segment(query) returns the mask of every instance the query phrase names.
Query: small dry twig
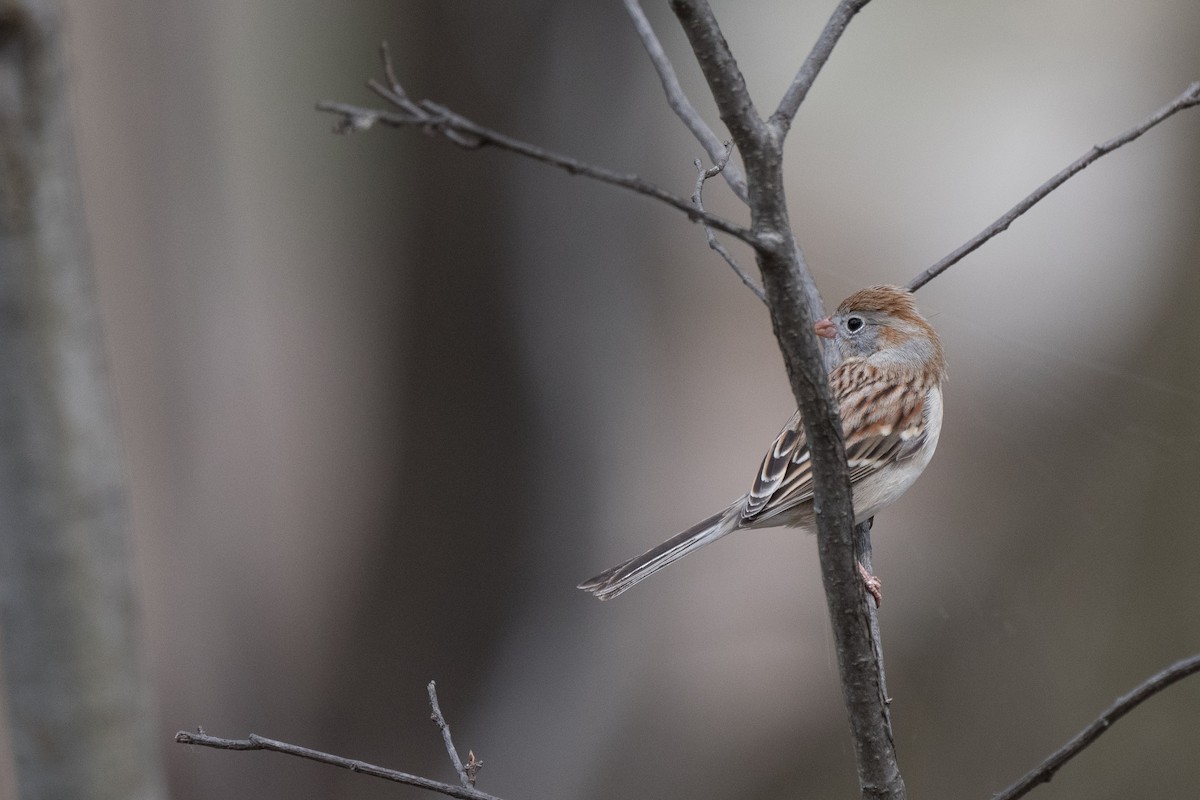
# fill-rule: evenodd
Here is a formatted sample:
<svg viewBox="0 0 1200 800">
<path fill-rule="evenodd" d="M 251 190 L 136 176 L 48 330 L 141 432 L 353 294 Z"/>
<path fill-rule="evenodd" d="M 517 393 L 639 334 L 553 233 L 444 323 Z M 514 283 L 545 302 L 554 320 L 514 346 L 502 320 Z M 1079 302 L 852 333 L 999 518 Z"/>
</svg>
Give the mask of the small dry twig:
<svg viewBox="0 0 1200 800">
<path fill-rule="evenodd" d="M 702 223 L 709 247 L 720 255 L 736 274 L 745 286 L 765 304 L 767 302 L 765 294 L 744 269 L 739 265 L 730 252 L 718 239 L 713 229 Z M 727 169 L 732 151 L 732 142 L 724 142 L 724 150 L 716 164 L 706 170 L 699 159 L 694 160 L 697 176 L 692 201 L 699 210 L 703 211 L 702 192 L 704 183 Z"/>
<path fill-rule="evenodd" d="M 463 764 L 453 744 L 449 727 L 440 709 L 436 692 L 436 685 L 434 681 L 430 681 L 427 687 L 432 711 L 431 717 L 441 732 L 443 737 L 445 746 L 463 787 L 474 787 L 475 777 L 483 762 L 475 762 L 474 753 L 470 753 L 470 764 L 476 766 L 471 773 Z"/>
<path fill-rule="evenodd" d="M 457 786 L 351 759 L 251 734 L 245 739 L 227 739 L 211 736 L 198 729 L 196 733 L 181 731 L 175 735 L 175 742 L 182 744 L 188 744 L 226 750 L 264 750 L 277 752 L 339 767 L 355 772 L 425 789 L 463 800 L 501 800 L 494 796 L 471 787 Z"/>
<path fill-rule="evenodd" d="M 394 111 L 369 108 L 338 102 L 321 101 L 315 105 L 318 110 L 341 116 L 333 130 L 343 134 L 365 131 L 377 125 L 420 128 L 430 135 L 440 135 L 464 149 L 478 149 L 489 145 L 556 167 L 574 175 L 581 175 L 653 198 L 685 213 L 689 218 L 736 237 L 752 246 L 758 246 L 757 238 L 749 230 L 731 221 L 698 210 L 686 199 L 665 190 L 633 174 L 623 174 L 550 151 L 482 126 L 430 100 L 412 101 L 396 79 L 388 49 L 385 43 L 380 49 L 387 84 L 371 78 L 367 86 L 394 107 Z"/>
<path fill-rule="evenodd" d="M 459 776 L 461 787 L 363 762 L 251 734 L 245 739 L 226 739 L 209 735 L 200 727 L 195 732 L 179 731 L 175 736 L 175 742 L 227 750 L 266 750 L 278 752 L 344 768 L 356 772 L 426 789 L 464 800 L 501 800 L 494 796 L 476 789 L 475 783 L 483 763 L 470 750 L 467 764 L 463 765 L 454 747 L 448 726 L 438 704 L 435 681 L 427 685 L 432 711 L 431 717 L 441 731 L 447 751 Z"/>
<path fill-rule="evenodd" d="M 1019 217 L 1076 174 L 1101 157 L 1133 141 L 1177 112 L 1200 104 L 1200 80 L 1193 83 L 1179 96 L 1138 125 L 1119 135 L 1099 145 L 1094 146 L 1086 153 L 1049 179 L 985 229 L 939 261 L 910 280 L 906 288 L 914 292 L 998 234 L 1004 231 Z"/>
<path fill-rule="evenodd" d="M 1090 745 L 1111 727 L 1115 722 L 1154 695 L 1186 677 L 1200 671 L 1200 655 L 1195 655 L 1178 662 L 1148 679 L 1120 698 L 1087 727 L 1051 755 L 1036 768 L 1002 792 L 994 796 L 991 800 L 1015 800 L 1025 795 L 1039 784 L 1049 782 L 1063 765 Z"/>
</svg>

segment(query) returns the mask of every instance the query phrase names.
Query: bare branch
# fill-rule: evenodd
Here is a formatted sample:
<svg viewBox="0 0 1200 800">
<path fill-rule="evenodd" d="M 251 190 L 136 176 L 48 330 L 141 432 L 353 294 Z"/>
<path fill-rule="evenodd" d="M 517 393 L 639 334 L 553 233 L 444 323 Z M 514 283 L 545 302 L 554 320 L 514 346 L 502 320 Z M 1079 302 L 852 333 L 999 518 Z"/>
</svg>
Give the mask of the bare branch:
<svg viewBox="0 0 1200 800">
<path fill-rule="evenodd" d="M 763 291 L 740 266 L 729 251 L 717 238 L 712 228 L 703 225 L 709 247 L 719 254 L 737 275 L 744 285 L 764 303 L 766 303 L 766 297 Z M 693 162 L 698 172 L 692 199 L 697 209 L 703 211 L 702 192 L 704 183 L 722 172 L 727 167 L 732 150 L 732 142 L 726 142 L 724 154 L 714 166 L 706 170 L 698 158 Z"/>
<path fill-rule="evenodd" d="M 442 734 L 445 746 L 454 767 L 459 776 L 461 785 L 465 787 L 473 787 L 474 779 L 469 775 L 460 758 L 453 744 L 449 727 L 440 709 L 436 692 L 436 684 L 431 680 L 427 687 L 432 711 L 431 718 L 438 727 Z M 473 752 L 471 762 L 475 763 Z"/>
<path fill-rule="evenodd" d="M 706 0 L 671 0 L 671 6 L 683 28 L 716 103 L 722 120 L 730 132 L 744 159 L 752 158 L 765 146 L 769 144 L 770 133 L 758 113 L 750 96 L 742 74 Z"/>
<path fill-rule="evenodd" d="M 706 225 L 731 235 L 753 246 L 757 243 L 749 230 L 730 221 L 698 210 L 685 198 L 671 193 L 632 174 L 623 174 L 552 152 L 477 124 L 429 100 L 413 102 L 396 81 L 385 46 L 381 50 L 388 86 L 372 79 L 367 85 L 395 107 L 395 111 L 368 108 L 337 102 L 322 101 L 315 104 L 318 110 L 341 116 L 335 128 L 338 133 L 364 132 L 378 124 L 396 128 L 417 127 L 432 135 L 440 135 L 464 149 L 476 149 L 489 146 L 515 153 L 556 167 L 574 175 L 580 175 L 650 197 L 682 211 L 693 221 L 703 221 Z"/>
<path fill-rule="evenodd" d="M 380 45 L 380 56 L 385 76 L 388 82 L 388 87 L 395 96 L 399 98 L 406 98 L 406 95 L 396 75 L 393 63 L 391 59 L 389 46 L 386 41 L 382 41 Z"/>
<path fill-rule="evenodd" d="M 1049 782 L 1063 765 L 1090 745 L 1111 727 L 1115 722 L 1154 695 L 1186 677 L 1200 671 L 1200 654 L 1178 662 L 1139 685 L 1127 694 L 1121 697 L 1092 723 L 1044 761 L 1036 768 L 1004 791 L 994 796 L 991 800 L 1015 800 L 1022 797 L 1039 784 Z"/>
<path fill-rule="evenodd" d="M 757 174 L 751 182 L 749 192 L 760 189 L 760 196 L 751 202 L 753 218 L 774 220 L 769 226 L 790 240 L 793 251 L 790 259 L 794 273 L 789 280 L 798 281 L 810 319 L 818 319 L 824 316 L 823 303 L 801 249 L 791 233 L 786 211 L 781 170 L 782 137 L 774 135 L 758 114 L 732 53 L 706 0 L 672 0 L 672 6 L 683 27 L 707 81 L 723 121 L 730 130 L 749 172 L 751 162 L 757 164 Z"/>
<path fill-rule="evenodd" d="M 1182 94 L 1150 116 L 1147 120 L 1110 140 L 1095 146 L 1082 156 L 1045 182 L 1002 216 L 970 240 L 909 281 L 906 288 L 915 291 L 994 237 L 1008 228 L 1014 221 L 1073 176 L 1101 157 L 1136 139 L 1177 112 L 1200 104 L 1200 80 L 1190 85 Z"/>
<path fill-rule="evenodd" d="M 500 800 L 494 796 L 470 787 L 457 786 L 347 758 L 251 734 L 245 739 L 226 739 L 210 736 L 199 729 L 196 733 L 181 731 L 176 734 L 175 741 L 181 744 L 189 744 L 227 750 L 265 750 L 278 752 L 347 769 L 351 771 L 425 789 L 465 800 Z"/>
<path fill-rule="evenodd" d="M 786 134 L 799 108 L 852 18 L 871 0 L 841 0 L 826 25 L 813 48 L 801 67 L 769 121 L 782 134 Z"/>
<path fill-rule="evenodd" d="M 833 402 L 820 347 L 812 327 L 814 319 L 808 293 L 812 283 L 790 227 L 783 187 L 782 131 L 763 122 L 752 104 L 742 76 L 706 0 L 671 0 L 671 7 L 680 20 L 724 121 L 741 153 L 748 181 L 752 229 L 759 241 L 756 252 L 774 331 L 785 363 L 792 391 L 800 410 L 813 463 L 814 507 L 817 511 L 818 547 L 822 573 L 863 798 L 902 800 L 906 794 L 886 719 L 880 674 L 871 639 L 863 582 L 858 577 L 853 545 L 853 513 L 847 464 L 838 409 Z"/>
<path fill-rule="evenodd" d="M 673 67 L 646 16 L 637 0 L 624 0 L 625 7 L 662 83 L 668 104 L 705 149 L 711 160 L 715 163 L 721 160 L 726 147 L 692 105 L 686 96 L 679 82 Z M 729 164 L 722 172 L 725 181 L 739 198 L 745 203 L 749 200 L 744 176 L 735 164 Z"/>
</svg>

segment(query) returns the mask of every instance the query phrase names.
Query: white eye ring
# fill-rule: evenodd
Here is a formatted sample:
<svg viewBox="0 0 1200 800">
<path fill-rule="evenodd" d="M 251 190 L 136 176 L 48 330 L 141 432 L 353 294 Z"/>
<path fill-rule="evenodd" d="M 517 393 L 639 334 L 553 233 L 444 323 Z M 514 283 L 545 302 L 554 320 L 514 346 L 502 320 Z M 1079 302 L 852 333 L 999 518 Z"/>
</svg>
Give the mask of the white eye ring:
<svg viewBox="0 0 1200 800">
<path fill-rule="evenodd" d="M 850 333 L 854 333 L 860 330 L 865 325 L 865 321 L 859 316 L 852 316 L 847 318 L 845 324 L 846 328 Z"/>
</svg>

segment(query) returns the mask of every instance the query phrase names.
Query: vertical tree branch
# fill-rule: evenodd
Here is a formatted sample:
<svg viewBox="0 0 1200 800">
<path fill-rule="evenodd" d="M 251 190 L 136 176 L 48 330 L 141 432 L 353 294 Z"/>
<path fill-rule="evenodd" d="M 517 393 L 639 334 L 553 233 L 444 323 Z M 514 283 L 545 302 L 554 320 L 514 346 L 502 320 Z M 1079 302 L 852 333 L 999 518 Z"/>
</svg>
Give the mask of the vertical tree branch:
<svg viewBox="0 0 1200 800">
<path fill-rule="evenodd" d="M 875 656 L 863 587 L 855 566 L 851 490 L 838 410 L 832 398 L 821 352 L 814 332 L 800 252 L 791 232 L 783 186 L 782 149 L 784 131 L 767 124 L 759 117 L 735 60 L 706 0 L 672 0 L 671 6 L 682 25 L 719 109 L 719 113 L 743 156 L 749 190 L 752 233 L 771 317 L 794 395 L 802 415 L 814 466 L 814 500 L 822 576 L 832 624 L 844 698 L 848 709 L 863 798 L 902 798 L 906 796 L 887 722 L 879 663 Z"/>
<path fill-rule="evenodd" d="M 884 721 L 889 739 L 894 744 L 890 713 L 891 698 L 887 690 L 880 628 L 876 603 L 866 603 L 864 610 L 867 615 L 873 651 L 878 665 L 880 678 L 879 683 L 880 701 L 884 714 Z M 873 566 L 873 550 L 871 540 L 871 532 L 873 524 L 873 517 L 854 527 L 854 549 L 856 559 L 869 575 L 874 575 Z"/>
<path fill-rule="evenodd" d="M 128 519 L 115 417 L 109 390 L 84 225 L 70 120 L 61 8 L 48 0 L 0 0 L 0 309 L 0 619 L 2 668 L 19 797 L 26 798 L 155 798 L 164 794 L 150 716 L 150 686 L 139 655 L 137 603 L 133 584 Z"/>
</svg>

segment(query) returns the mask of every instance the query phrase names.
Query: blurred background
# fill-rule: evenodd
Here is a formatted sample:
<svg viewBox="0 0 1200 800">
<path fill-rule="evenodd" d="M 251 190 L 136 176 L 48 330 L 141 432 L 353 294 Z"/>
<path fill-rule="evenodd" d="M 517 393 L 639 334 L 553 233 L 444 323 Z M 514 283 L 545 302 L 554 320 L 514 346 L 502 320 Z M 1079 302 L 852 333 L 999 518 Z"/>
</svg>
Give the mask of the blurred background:
<svg viewBox="0 0 1200 800">
<path fill-rule="evenodd" d="M 377 44 L 388 39 L 406 89 L 515 136 L 689 194 L 700 149 L 670 111 L 620 2 L 153 2 L 149 0 L 68 0 L 68 30 L 79 155 L 101 308 L 129 480 L 145 649 L 157 690 L 157 739 L 173 799 L 418 796 L 417 791 L 286 757 L 175 746 L 179 728 L 238 738 L 251 732 L 454 782 L 424 691 L 433 678 L 459 747 L 484 759 L 479 788 L 506 798 L 854 796 L 857 786 L 813 541 L 781 529 L 731 537 L 606 605 L 573 588 L 578 581 L 665 538 L 738 497 L 793 404 L 764 309 L 705 245 L 702 231 L 665 206 L 498 152 L 465 152 L 411 130 L 335 136 L 315 100 L 378 104 L 362 85 L 378 73 Z M 1191 110 L 1088 169 L 994 241 L 921 291 L 918 302 L 943 336 L 950 367 L 941 449 L 921 482 L 875 523 L 876 569 L 885 586 L 882 620 L 899 757 L 913 797 L 987 797 L 1015 780 L 1136 683 L 1200 647 L 1194 576 L 1200 555 L 1200 111 Z M 1189 0 L 873 3 L 852 23 L 791 131 L 789 199 L 797 233 L 829 306 L 867 283 L 902 283 L 969 237 L 1089 147 L 1139 122 L 1200 77 L 1200 6 Z M 1195 792 L 1200 683 L 1183 683 L 1139 709 L 1056 777 L 1056 798 L 1181 797 Z M 772 108 L 836 3 L 713 3 L 760 108 Z M 663 3 L 646 6 L 692 100 L 718 125 L 684 38 Z M 710 183 L 709 210 L 746 219 L 727 189 Z"/>
</svg>

